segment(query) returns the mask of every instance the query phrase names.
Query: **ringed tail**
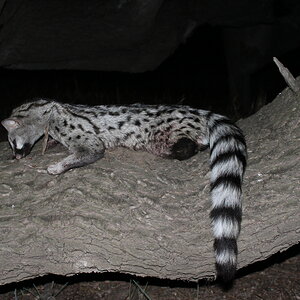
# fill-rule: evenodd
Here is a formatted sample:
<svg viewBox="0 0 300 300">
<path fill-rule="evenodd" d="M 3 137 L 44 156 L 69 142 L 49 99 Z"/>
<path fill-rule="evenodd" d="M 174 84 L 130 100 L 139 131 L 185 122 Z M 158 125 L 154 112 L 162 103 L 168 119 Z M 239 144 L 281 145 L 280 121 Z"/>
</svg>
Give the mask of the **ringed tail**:
<svg viewBox="0 0 300 300">
<path fill-rule="evenodd" d="M 242 215 L 242 183 L 244 172 L 246 167 L 247 151 L 245 140 L 242 131 L 227 118 L 217 114 L 211 113 L 207 115 L 208 133 L 210 152 L 211 182 L 211 189 L 212 207 L 210 215 L 212 223 L 214 238 L 214 247 L 216 263 L 217 277 L 220 277 L 224 282 L 228 282 L 232 281 L 235 275 L 237 263 L 237 241 L 240 231 Z"/>
</svg>

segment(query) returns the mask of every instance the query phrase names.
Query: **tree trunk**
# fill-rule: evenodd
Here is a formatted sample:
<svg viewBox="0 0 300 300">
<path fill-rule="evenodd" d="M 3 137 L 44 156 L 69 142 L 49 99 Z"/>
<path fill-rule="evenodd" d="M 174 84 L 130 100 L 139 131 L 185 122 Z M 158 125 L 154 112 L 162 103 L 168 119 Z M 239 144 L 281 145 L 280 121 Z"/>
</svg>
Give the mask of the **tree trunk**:
<svg viewBox="0 0 300 300">
<path fill-rule="evenodd" d="M 8 143 L 0 143 L 1 170 L 0 193 L 1 197 L 0 218 L 1 245 L 0 250 L 0 285 L 32 278 L 50 273 L 70 276 L 74 274 L 96 272 L 116 272 L 161 278 L 195 281 L 215 274 L 212 235 L 209 216 L 210 206 L 209 183 L 209 152 L 204 152 L 186 161 L 165 160 L 143 152 L 135 152 L 120 148 L 107 152 L 103 159 L 89 166 L 73 170 L 60 176 L 50 176 L 45 171 L 47 166 L 67 154 L 61 146 L 48 150 L 45 155 L 41 155 L 41 143 L 37 144 L 29 156 L 19 161 L 10 160 L 11 154 Z M 300 222 L 299 212 L 300 202 L 300 131 L 299 96 L 287 88 L 270 104 L 262 108 L 258 113 L 238 123 L 245 133 L 249 150 L 249 160 L 244 182 L 242 234 L 239 239 L 239 268 L 264 259 L 299 242 Z"/>
</svg>

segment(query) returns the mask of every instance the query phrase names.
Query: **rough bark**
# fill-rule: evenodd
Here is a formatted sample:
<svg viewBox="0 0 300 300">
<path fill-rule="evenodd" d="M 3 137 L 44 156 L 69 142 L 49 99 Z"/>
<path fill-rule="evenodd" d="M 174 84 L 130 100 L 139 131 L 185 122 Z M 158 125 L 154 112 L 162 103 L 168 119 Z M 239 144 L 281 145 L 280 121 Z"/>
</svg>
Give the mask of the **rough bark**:
<svg viewBox="0 0 300 300">
<path fill-rule="evenodd" d="M 143 152 L 135 152 L 120 148 L 107 152 L 104 159 L 86 167 L 73 170 L 57 177 L 48 175 L 45 170 L 46 166 L 66 155 L 65 150 L 59 146 L 41 155 L 41 143 L 36 145 L 30 156 L 20 161 L 10 160 L 11 153 L 7 143 L 0 143 L 0 168 L 1 172 L 0 193 L 1 197 L 0 216 L 1 243 L 0 248 L 1 284 L 19 281 L 51 273 L 65 275 L 96 272 L 118 272 L 144 276 L 194 281 L 215 275 L 212 239 L 209 216 L 210 205 L 208 151 L 182 162 L 162 159 Z M 242 231 L 239 241 L 239 268 L 264 259 L 299 242 L 300 222 L 299 212 L 300 204 L 300 130 L 299 97 L 287 88 L 271 103 L 249 118 L 238 122 L 246 134 L 249 150 L 249 162 L 245 178 Z"/>
</svg>

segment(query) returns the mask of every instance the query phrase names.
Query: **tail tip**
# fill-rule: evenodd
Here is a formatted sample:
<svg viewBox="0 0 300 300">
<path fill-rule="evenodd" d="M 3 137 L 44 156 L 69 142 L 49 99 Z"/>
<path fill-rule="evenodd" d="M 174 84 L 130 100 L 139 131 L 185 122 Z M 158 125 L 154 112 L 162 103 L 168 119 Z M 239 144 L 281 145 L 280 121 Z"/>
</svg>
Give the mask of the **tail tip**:
<svg viewBox="0 0 300 300">
<path fill-rule="evenodd" d="M 236 272 L 236 265 L 231 263 L 222 264 L 218 263 L 216 263 L 217 279 L 220 279 L 220 281 L 226 284 L 230 284 L 234 280 Z"/>
<path fill-rule="evenodd" d="M 235 276 L 237 264 L 237 253 L 238 251 L 237 246 L 237 242 L 236 238 L 228 238 L 222 237 L 224 238 L 216 238 L 214 244 L 215 253 L 216 259 L 216 265 L 217 277 L 223 282 L 232 282 Z"/>
</svg>

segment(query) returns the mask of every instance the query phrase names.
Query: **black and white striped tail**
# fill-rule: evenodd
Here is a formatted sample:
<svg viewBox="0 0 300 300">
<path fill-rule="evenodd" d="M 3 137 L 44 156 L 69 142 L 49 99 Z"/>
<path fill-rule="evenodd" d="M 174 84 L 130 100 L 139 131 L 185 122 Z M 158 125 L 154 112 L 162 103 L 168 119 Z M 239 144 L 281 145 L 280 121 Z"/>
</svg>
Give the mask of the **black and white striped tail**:
<svg viewBox="0 0 300 300">
<path fill-rule="evenodd" d="M 230 281 L 234 278 L 237 262 L 237 239 L 239 235 L 242 215 L 242 204 L 241 200 L 243 175 L 246 167 L 246 161 L 247 153 L 245 139 L 240 129 L 224 116 L 210 113 L 207 117 L 208 124 L 211 168 L 211 188 L 212 206 L 211 215 L 214 237 L 215 239 L 214 244 L 217 274 L 225 282 Z"/>
</svg>

